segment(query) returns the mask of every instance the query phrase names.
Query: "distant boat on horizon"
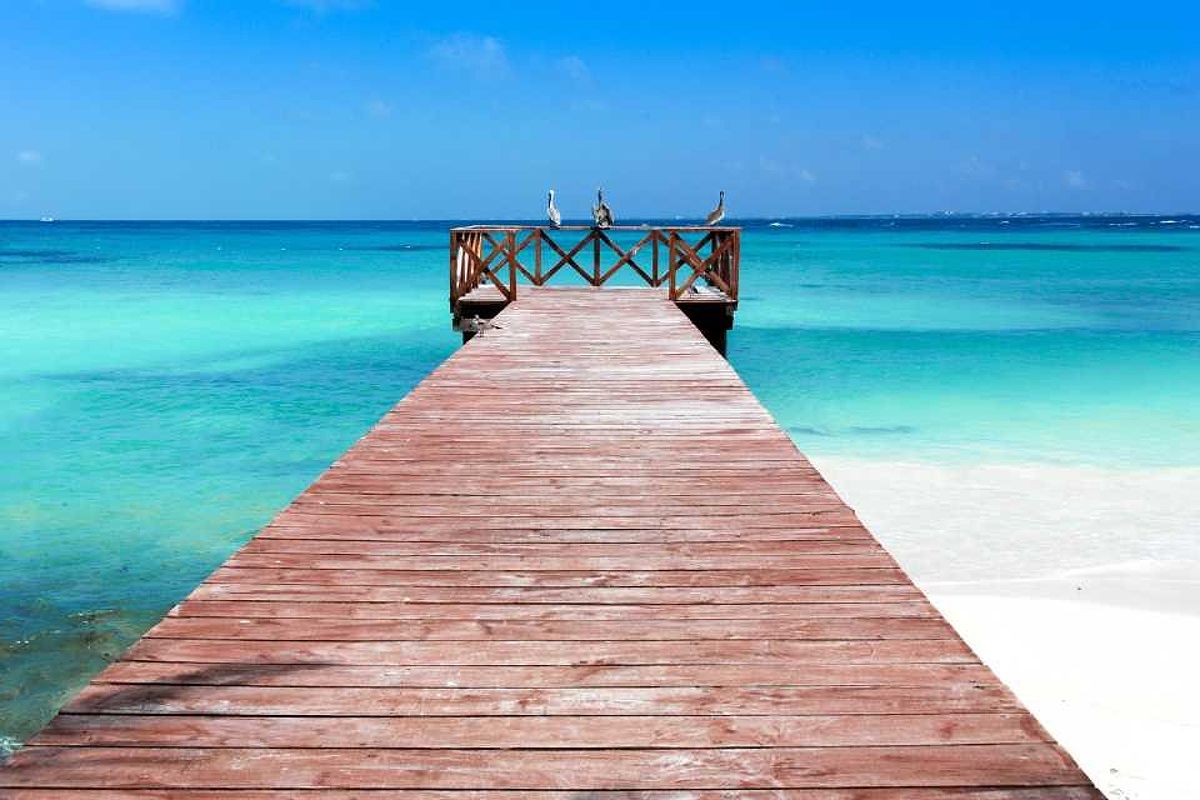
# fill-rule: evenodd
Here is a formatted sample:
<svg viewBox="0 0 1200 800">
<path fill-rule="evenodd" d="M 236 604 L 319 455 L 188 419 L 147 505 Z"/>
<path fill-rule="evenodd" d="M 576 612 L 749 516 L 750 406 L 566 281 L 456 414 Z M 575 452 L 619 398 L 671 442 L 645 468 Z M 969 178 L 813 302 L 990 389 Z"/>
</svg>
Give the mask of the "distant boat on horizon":
<svg viewBox="0 0 1200 800">
<path fill-rule="evenodd" d="M 39 221 L 43 223 L 52 223 L 56 221 L 55 217 L 47 216 L 42 216 Z"/>
</svg>

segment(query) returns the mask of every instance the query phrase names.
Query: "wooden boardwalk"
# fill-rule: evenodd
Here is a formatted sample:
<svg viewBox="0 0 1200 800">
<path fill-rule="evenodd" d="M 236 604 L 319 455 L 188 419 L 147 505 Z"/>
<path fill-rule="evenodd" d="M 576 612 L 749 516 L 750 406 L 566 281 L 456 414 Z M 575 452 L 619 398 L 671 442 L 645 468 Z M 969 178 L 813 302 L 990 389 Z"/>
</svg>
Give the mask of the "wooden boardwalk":
<svg viewBox="0 0 1200 800">
<path fill-rule="evenodd" d="M 621 798 L 791 797 L 806 800 L 1080 800 L 1100 797 L 1072 761 L 960 639 L 793 445 L 735 374 L 672 303 L 655 290 L 527 290 L 488 329 L 437 369 L 311 487 L 85 690 L 0 772 L 1 796 L 17 800 L 89 797 L 215 798 Z"/>
</svg>

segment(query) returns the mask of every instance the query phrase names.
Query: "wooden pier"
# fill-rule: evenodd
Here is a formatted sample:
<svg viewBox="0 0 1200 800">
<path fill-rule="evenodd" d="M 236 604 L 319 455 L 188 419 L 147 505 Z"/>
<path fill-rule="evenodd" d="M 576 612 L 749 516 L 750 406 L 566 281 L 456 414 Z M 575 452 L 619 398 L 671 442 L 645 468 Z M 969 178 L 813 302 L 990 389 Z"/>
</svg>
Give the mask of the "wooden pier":
<svg viewBox="0 0 1200 800">
<path fill-rule="evenodd" d="M 1070 758 L 963 642 L 802 455 L 663 289 L 527 288 L 478 336 L 433 372 L 303 494 L 92 683 L 0 771 L 0 796 L 14 800 L 57 798 L 633 798 L 793 798 L 808 800 L 1079 800 L 1101 798 Z"/>
</svg>

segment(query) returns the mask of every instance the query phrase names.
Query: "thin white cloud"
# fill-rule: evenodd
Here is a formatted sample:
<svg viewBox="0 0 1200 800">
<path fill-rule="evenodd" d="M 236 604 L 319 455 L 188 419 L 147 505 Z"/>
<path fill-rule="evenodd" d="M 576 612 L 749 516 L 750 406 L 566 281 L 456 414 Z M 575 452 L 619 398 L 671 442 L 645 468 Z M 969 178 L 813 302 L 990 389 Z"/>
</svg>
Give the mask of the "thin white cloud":
<svg viewBox="0 0 1200 800">
<path fill-rule="evenodd" d="M 977 155 L 972 155 L 962 163 L 961 168 L 962 172 L 968 177 L 974 179 L 984 181 L 989 181 L 997 177 L 999 170 L 995 165 L 982 159 Z"/>
<path fill-rule="evenodd" d="M 582 84 L 586 84 L 591 82 L 591 73 L 587 65 L 579 56 L 572 55 L 557 60 L 556 65 L 560 72 L 572 81 Z"/>
<path fill-rule="evenodd" d="M 875 151 L 882 150 L 885 146 L 882 140 L 870 134 L 863 133 L 860 140 L 863 149 L 870 151 Z"/>
<path fill-rule="evenodd" d="M 782 161 L 760 154 L 758 161 L 759 170 L 768 176 L 786 181 L 798 181 L 802 183 L 811 185 L 817 183 L 817 176 L 809 169 L 796 164 Z"/>
<path fill-rule="evenodd" d="M 385 118 L 391 116 L 394 110 L 391 104 L 379 98 L 374 98 L 365 103 L 365 110 L 368 115 L 377 118 Z"/>
<path fill-rule="evenodd" d="M 479 78 L 500 78 L 506 76 L 511 70 L 505 47 L 501 41 L 493 36 L 464 33 L 456 33 L 438 40 L 428 49 L 428 56 L 436 63 L 449 69 L 465 72 Z"/>
<path fill-rule="evenodd" d="M 184 0 L 84 0 L 87 5 L 100 9 L 119 12 L 146 13 L 168 15 L 178 13 L 182 8 Z"/>
<path fill-rule="evenodd" d="M 29 149 L 20 151 L 16 155 L 17 162 L 25 166 L 35 167 L 43 165 L 44 159 L 42 153 L 36 150 Z"/>
<path fill-rule="evenodd" d="M 1089 185 L 1086 177 L 1082 171 L 1076 170 L 1069 170 L 1064 173 L 1064 183 L 1069 187 L 1075 189 L 1081 189 L 1085 188 Z"/>
</svg>

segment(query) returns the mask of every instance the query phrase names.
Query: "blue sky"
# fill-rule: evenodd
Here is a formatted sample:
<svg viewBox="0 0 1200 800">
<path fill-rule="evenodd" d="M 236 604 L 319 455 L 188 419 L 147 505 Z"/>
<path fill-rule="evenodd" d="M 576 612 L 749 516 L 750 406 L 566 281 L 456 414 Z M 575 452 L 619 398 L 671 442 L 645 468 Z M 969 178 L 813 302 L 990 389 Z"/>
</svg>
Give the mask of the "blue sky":
<svg viewBox="0 0 1200 800">
<path fill-rule="evenodd" d="M 595 3 L 403 2 L 348 0 L 7 0 L 0 5 L 0 218 L 390 218 L 537 217 L 551 185 L 568 216 L 583 215 L 598 183 L 623 215 L 694 215 L 712 206 L 718 189 L 727 189 L 732 214 L 748 216 L 956 211 L 1200 211 L 1200 14 L 1195 3 L 955 3 Z"/>
</svg>

